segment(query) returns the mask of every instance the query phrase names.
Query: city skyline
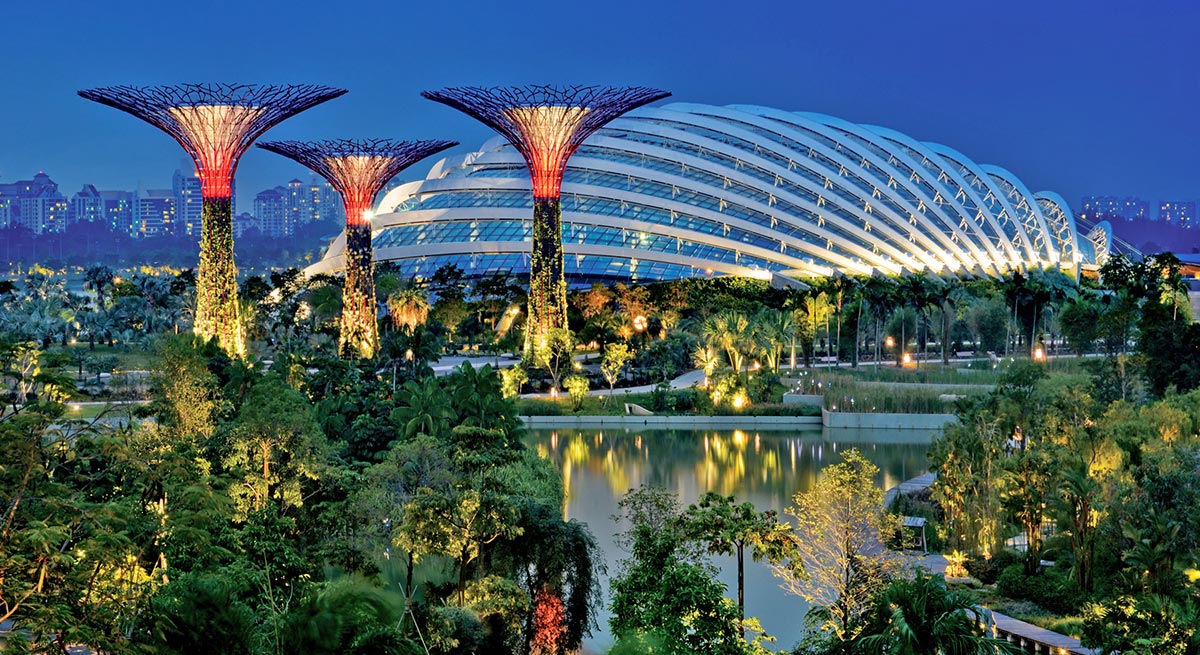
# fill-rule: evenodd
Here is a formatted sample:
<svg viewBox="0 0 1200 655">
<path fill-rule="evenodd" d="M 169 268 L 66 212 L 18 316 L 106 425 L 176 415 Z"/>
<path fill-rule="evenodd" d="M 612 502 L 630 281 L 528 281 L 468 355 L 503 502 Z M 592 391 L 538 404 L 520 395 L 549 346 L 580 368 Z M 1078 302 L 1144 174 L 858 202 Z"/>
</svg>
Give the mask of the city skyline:
<svg viewBox="0 0 1200 655">
<path fill-rule="evenodd" d="M 28 61 L 37 52 L 37 65 L 12 67 L 7 81 L 23 100 L 0 107 L 0 183 L 13 182 L 45 169 L 70 191 L 90 182 L 98 188 L 132 188 L 177 163 L 177 152 L 147 135 L 128 117 L 102 112 L 72 97 L 73 88 L 110 83 L 145 84 L 232 77 L 245 81 L 290 82 L 310 79 L 351 89 L 346 99 L 302 115 L 268 134 L 269 139 L 347 137 L 452 138 L 472 145 L 487 137 L 486 128 L 423 103 L 418 90 L 450 84 L 500 84 L 570 80 L 647 84 L 672 88 L 678 101 L 720 104 L 755 104 L 826 113 L 869 124 L 884 124 L 919 138 L 955 144 L 984 160 L 1004 161 L 1033 187 L 1058 189 L 1073 203 L 1091 193 L 1191 200 L 1200 174 L 1192 112 L 1200 86 L 1189 65 L 1200 48 L 1187 33 L 1200 9 L 1174 0 L 1148 9 L 1067 2 L 1050 6 L 1018 1 L 994 9 L 939 2 L 914 6 L 883 1 L 862 6 L 759 5 L 732 16 L 724 4 L 700 2 L 681 8 L 614 2 L 581 23 L 581 8 L 538 6 L 519 13 L 491 9 L 375 6 L 373 17 L 378 25 L 409 25 L 402 38 L 362 37 L 350 47 L 306 52 L 292 43 L 335 40 L 352 27 L 350 16 L 324 11 L 322 4 L 269 2 L 237 7 L 233 21 L 211 7 L 177 7 L 125 1 L 102 7 L 76 2 L 56 20 L 59 46 L 46 49 L 36 30 L 18 30 L 0 49 L 9 61 Z M 256 190 L 295 176 L 298 166 L 251 152 L 239 169 L 239 202 L 248 207 Z M 576 34 L 552 58 L 513 35 L 574 19 Z M 181 47 L 178 35 L 185 25 L 213 39 L 205 48 Z M 15 6 L 5 12 L 13 24 L 43 19 L 32 6 Z M 1155 44 L 1144 48 L 1108 48 L 1115 42 Z M 229 30 L 208 30 L 218 21 L 229 24 Z M 102 35 L 106 47 L 94 48 L 95 35 Z"/>
</svg>

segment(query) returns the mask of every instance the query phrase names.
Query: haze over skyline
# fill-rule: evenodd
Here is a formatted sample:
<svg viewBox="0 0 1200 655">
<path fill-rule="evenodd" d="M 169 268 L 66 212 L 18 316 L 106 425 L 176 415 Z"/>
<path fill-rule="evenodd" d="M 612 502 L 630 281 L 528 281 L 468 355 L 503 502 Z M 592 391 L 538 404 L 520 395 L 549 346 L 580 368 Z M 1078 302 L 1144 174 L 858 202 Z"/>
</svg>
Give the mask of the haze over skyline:
<svg viewBox="0 0 1200 655">
<path fill-rule="evenodd" d="M 178 145 L 146 123 L 74 96 L 78 89 L 107 85 L 216 81 L 329 84 L 350 89 L 348 95 L 283 122 L 264 139 L 376 137 L 461 140 L 452 153 L 469 152 L 494 135 L 487 127 L 420 97 L 419 91 L 462 84 L 585 83 L 644 84 L 673 91 L 671 102 L 750 104 L 814 112 L 886 127 L 953 147 L 976 161 L 1009 168 L 1035 191 L 1058 190 L 1078 212 L 1081 196 L 1094 193 L 1136 195 L 1152 201 L 1200 198 L 1200 166 L 1195 111 L 1200 96 L 1200 45 L 1194 35 L 1200 7 L 1178 0 L 1142 5 L 1106 2 L 996 3 L 874 1 L 867 3 L 610 2 L 606 4 L 528 2 L 518 5 L 283 2 L 162 4 L 127 0 L 92 3 L 70 1 L 47 6 L 25 3 L 5 8 L 11 29 L 0 49 L 6 68 L 6 102 L 0 103 L 0 181 L 11 182 L 46 170 L 68 195 L 87 182 L 102 188 L 165 188 L 184 155 Z M 237 174 L 239 207 L 247 210 L 255 192 L 309 173 L 300 166 L 254 149 L 243 159 Z M 402 180 L 423 177 L 428 163 L 402 173 Z"/>
</svg>

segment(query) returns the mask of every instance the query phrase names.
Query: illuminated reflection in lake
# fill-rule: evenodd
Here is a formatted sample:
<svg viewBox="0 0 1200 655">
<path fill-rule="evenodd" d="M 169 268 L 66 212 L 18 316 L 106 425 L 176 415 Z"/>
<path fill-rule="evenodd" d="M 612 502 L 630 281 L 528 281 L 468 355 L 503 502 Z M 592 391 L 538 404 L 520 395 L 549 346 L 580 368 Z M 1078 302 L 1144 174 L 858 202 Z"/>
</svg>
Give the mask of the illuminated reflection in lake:
<svg viewBox="0 0 1200 655">
<path fill-rule="evenodd" d="M 675 492 L 685 506 L 695 502 L 706 490 L 735 496 L 739 503 L 748 500 L 761 510 L 786 508 L 796 492 L 809 489 L 824 466 L 841 461 L 837 452 L 858 447 L 881 471 L 877 482 L 886 489 L 927 471 L 926 451 L 933 433 L 910 431 L 796 431 L 573 429 L 529 429 L 525 443 L 553 462 L 563 476 L 567 497 L 564 515 L 588 523 L 605 555 L 610 576 L 617 573 L 617 562 L 625 556 L 613 543 L 614 533 L 621 529 L 609 518 L 617 512 L 616 502 L 630 489 L 649 484 Z M 746 614 L 759 617 L 768 633 L 776 636 L 775 649 L 790 648 L 802 633 L 802 619 L 807 606 L 802 599 L 782 592 L 766 565 L 746 561 Z M 714 558 L 731 599 L 736 595 L 735 564 L 733 558 Z M 604 611 L 599 632 L 588 645 L 600 650 L 611 643 Z"/>
</svg>

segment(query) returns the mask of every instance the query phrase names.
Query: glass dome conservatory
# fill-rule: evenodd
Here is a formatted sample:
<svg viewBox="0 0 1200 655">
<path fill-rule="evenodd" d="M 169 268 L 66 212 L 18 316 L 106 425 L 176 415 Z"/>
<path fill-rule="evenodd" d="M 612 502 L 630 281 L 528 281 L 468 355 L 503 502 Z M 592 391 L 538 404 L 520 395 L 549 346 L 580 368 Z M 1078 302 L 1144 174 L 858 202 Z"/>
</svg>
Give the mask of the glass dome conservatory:
<svg viewBox="0 0 1200 655">
<path fill-rule="evenodd" d="M 747 275 L 786 284 L 813 276 L 924 271 L 944 276 L 999 276 L 1013 270 L 1054 267 L 1076 274 L 1099 266 L 1108 255 L 1111 231 L 1106 223 L 1080 235 L 1068 204 L 1054 192 L 1033 193 L 1007 169 L 975 162 L 947 146 L 921 142 L 887 128 L 855 124 L 821 114 L 788 112 L 757 106 L 719 106 L 677 103 L 638 109 L 599 130 L 569 161 L 562 188 L 563 240 L 567 278 L 576 285 L 596 281 L 649 281 L 708 275 Z M 440 160 L 424 179 L 397 186 L 382 198 L 372 220 L 375 261 L 393 261 L 408 275 L 428 275 L 444 264 L 455 263 L 472 278 L 497 273 L 527 274 L 531 231 L 530 181 L 522 156 L 498 137 L 471 154 Z M 340 270 L 345 241 L 339 236 L 309 274 Z"/>
</svg>

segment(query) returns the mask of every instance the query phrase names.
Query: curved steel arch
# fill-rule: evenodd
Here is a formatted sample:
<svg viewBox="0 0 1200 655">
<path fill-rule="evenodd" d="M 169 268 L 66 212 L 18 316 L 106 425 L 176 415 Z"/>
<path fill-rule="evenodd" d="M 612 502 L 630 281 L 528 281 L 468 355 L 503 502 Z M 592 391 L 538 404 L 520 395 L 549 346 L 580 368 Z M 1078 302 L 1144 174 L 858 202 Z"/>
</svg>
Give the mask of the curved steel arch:
<svg viewBox="0 0 1200 655">
<path fill-rule="evenodd" d="M 717 107 L 679 103 L 633 111 L 598 131 L 572 160 L 562 194 L 564 226 L 580 230 L 585 241 L 565 240 L 575 254 L 670 264 L 653 270 L 674 277 L 680 266 L 728 273 L 739 255 L 769 266 L 818 275 L 840 270 L 873 271 L 928 270 L 936 274 L 993 275 L 1030 266 L 1088 260 L 1068 206 L 1052 193 L 1033 194 L 1005 169 L 980 165 L 947 146 L 920 142 L 892 130 L 849 123 L 833 117 L 752 106 Z M 528 191 L 530 183 L 517 166 L 524 163 L 517 152 L 495 137 L 476 153 L 440 159 L 423 179 L 402 184 L 382 198 L 372 228 L 376 234 L 387 227 L 475 219 L 490 222 L 525 219 L 522 210 L 511 209 L 513 191 Z M 472 257 L 499 247 L 492 242 L 461 240 L 522 233 L 482 224 L 477 235 L 456 229 L 422 238 L 418 245 L 380 248 L 382 257 L 415 258 L 436 251 Z M 446 193 L 471 195 L 437 204 L 473 206 L 423 209 L 416 200 Z M 340 244 L 333 242 L 325 259 L 337 258 Z M 528 244 L 516 240 L 509 248 L 515 256 Z M 594 244 L 586 242 L 588 227 L 597 228 Z M 645 234 L 659 237 L 639 245 Z"/>
<path fill-rule="evenodd" d="M 909 193 L 917 204 L 901 196 L 891 194 L 891 200 L 899 207 L 905 207 L 910 219 L 915 218 L 927 227 L 925 233 L 943 241 L 948 253 L 952 253 L 951 248 L 960 248 L 963 255 L 968 256 L 978 262 L 1000 260 L 1001 255 L 985 234 L 983 239 L 970 239 L 962 226 L 969 225 L 973 231 L 980 232 L 972 219 L 956 207 L 952 207 L 960 221 L 952 221 L 935 199 L 936 195 L 931 196 L 912 181 L 909 175 L 894 175 L 900 172 L 890 161 L 884 162 L 875 152 L 861 157 L 871 156 L 877 167 L 883 170 L 890 168 L 889 179 Z M 840 129 L 858 136 L 884 150 L 884 146 L 877 142 L 878 135 L 872 134 L 869 129 L 822 114 L 778 112 L 781 120 L 795 124 L 798 119 L 808 121 L 804 128 L 820 133 L 827 138 L 841 142 L 829 129 Z M 906 163 L 914 173 L 918 166 L 904 153 L 889 152 L 889 156 Z M 929 216 L 931 211 L 943 226 L 940 230 Z M 959 255 L 958 263 L 961 268 L 968 264 Z M 946 230 L 950 231 L 951 237 L 945 237 Z M 961 239 L 963 243 L 957 243 L 954 239 Z M 842 156 L 842 162 L 850 161 Z"/>
<path fill-rule="evenodd" d="M 865 190 L 841 182 L 840 173 L 819 163 L 813 164 L 811 159 L 802 153 L 780 149 L 786 144 L 776 141 L 771 144 L 757 144 L 762 149 L 768 149 L 781 157 L 786 158 L 798 168 L 803 168 L 826 181 L 829 187 L 817 188 L 813 182 L 803 177 L 794 177 L 789 170 L 777 169 L 773 172 L 786 176 L 791 182 L 820 196 L 826 196 L 825 192 L 835 186 L 845 195 L 855 198 L 857 202 L 853 206 L 838 202 L 837 206 L 855 215 L 864 225 L 870 223 L 873 217 L 878 220 L 879 216 L 868 217 L 864 207 L 873 200 Z M 813 144 L 810 150 L 817 152 L 829 159 L 838 163 L 839 167 L 848 171 L 857 167 L 857 163 L 847 159 L 835 151 L 829 149 L 821 144 Z M 896 214 L 885 215 L 891 226 L 891 233 L 893 241 L 898 244 L 902 244 L 908 231 L 905 227 L 908 223 Z M 943 239 L 942 253 L 949 252 L 953 242 L 942 231 L 935 229 L 928 229 L 921 234 L 930 239 Z M 889 269 L 894 269 L 898 266 L 903 266 L 903 251 L 900 251 L 902 257 L 894 261 L 886 260 L 880 264 Z M 917 208 L 913 207 L 913 215 L 930 228 L 934 228 Z M 850 225 L 849 229 L 863 233 L 862 227 Z M 755 156 L 742 150 L 739 156 L 745 158 Z M 744 134 L 738 138 L 748 140 L 754 136 Z M 770 130 L 776 126 L 761 126 L 762 129 Z M 707 129 L 713 129 L 718 126 L 709 124 Z M 768 162 L 771 169 L 777 166 L 772 162 Z M 722 125 L 728 125 L 723 120 Z M 863 206 L 856 204 L 861 202 Z M 943 265 L 949 265 L 948 261 Z"/>
</svg>

